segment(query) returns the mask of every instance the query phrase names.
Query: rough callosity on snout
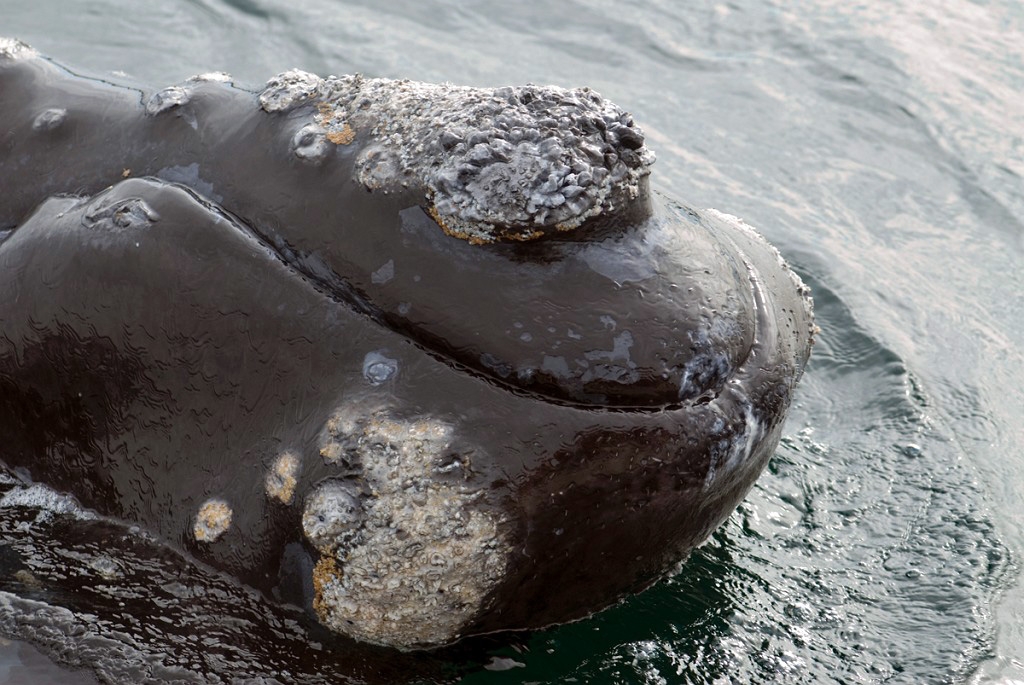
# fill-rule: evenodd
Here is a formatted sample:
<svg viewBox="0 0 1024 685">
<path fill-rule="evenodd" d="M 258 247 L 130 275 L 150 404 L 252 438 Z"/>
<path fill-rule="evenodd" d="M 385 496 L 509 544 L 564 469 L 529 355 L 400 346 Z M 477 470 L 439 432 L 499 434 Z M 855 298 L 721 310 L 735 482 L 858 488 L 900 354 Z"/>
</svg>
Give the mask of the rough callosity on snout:
<svg viewBox="0 0 1024 685">
<path fill-rule="evenodd" d="M 431 214 L 446 232 L 478 244 L 500 239 L 529 240 L 550 232 L 572 230 L 593 217 L 615 211 L 640 195 L 639 180 L 648 174 L 655 155 L 644 145 L 644 135 L 627 113 L 588 88 L 566 89 L 553 86 L 529 86 L 486 89 L 347 76 L 324 79 L 296 70 L 272 78 L 260 96 L 261 105 L 267 112 L 284 112 L 308 102 L 318 102 L 315 122 L 303 130 L 309 146 L 320 139 L 346 145 L 360 135 L 371 139 L 358 158 L 358 179 L 369 189 L 388 191 L 414 186 L 425 189 L 431 202 Z M 310 154 L 297 148 L 296 154 Z"/>
</svg>

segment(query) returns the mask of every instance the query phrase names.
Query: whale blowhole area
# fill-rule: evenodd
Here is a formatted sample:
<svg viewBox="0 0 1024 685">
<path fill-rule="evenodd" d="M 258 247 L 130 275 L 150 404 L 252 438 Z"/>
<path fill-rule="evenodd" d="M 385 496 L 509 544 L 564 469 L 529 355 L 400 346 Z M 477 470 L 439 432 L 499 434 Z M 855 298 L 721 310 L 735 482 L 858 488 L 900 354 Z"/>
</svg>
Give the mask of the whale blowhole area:
<svg viewBox="0 0 1024 685">
<path fill-rule="evenodd" d="M 590 89 L 532 85 L 512 87 L 479 88 L 347 75 L 322 78 L 294 69 L 271 78 L 259 96 L 260 105 L 267 113 L 285 113 L 304 105 L 317 104 L 309 125 L 301 128 L 304 140 L 347 145 L 361 136 L 363 145 L 356 162 L 356 177 L 368 190 L 388 192 L 417 187 L 427 195 L 429 213 L 446 233 L 477 244 L 506 240 L 531 240 L 551 233 L 575 229 L 590 219 L 621 209 L 641 196 L 641 179 L 648 175 L 655 158 L 631 115 Z M 317 144 L 317 155 L 297 150 L 299 157 L 323 159 Z"/>
</svg>

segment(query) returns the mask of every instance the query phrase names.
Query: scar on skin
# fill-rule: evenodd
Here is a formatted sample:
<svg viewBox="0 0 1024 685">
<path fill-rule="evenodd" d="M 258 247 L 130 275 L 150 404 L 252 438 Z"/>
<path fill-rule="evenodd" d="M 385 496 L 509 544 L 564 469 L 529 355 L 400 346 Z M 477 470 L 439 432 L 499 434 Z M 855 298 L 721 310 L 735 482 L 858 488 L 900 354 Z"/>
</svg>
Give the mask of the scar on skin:
<svg viewBox="0 0 1024 685">
<path fill-rule="evenodd" d="M 300 463 L 299 455 L 291 451 L 285 451 L 280 454 L 267 474 L 265 481 L 265 486 L 268 496 L 275 498 L 287 505 L 291 503 L 297 482 L 297 476 Z"/>
<path fill-rule="evenodd" d="M 206 501 L 200 508 L 196 517 L 193 530 L 196 540 L 202 542 L 214 542 L 230 527 L 232 515 L 232 510 L 224 500 L 214 498 Z"/>
</svg>

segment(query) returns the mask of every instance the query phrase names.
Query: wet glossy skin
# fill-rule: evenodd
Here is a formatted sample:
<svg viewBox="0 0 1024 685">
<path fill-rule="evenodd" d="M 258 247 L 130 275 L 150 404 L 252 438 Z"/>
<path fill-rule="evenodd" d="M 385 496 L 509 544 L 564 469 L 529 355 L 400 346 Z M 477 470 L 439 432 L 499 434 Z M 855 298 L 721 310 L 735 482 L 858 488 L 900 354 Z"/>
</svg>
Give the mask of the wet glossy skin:
<svg viewBox="0 0 1024 685">
<path fill-rule="evenodd" d="M 568 233 L 522 244 L 474 245 L 443 233 L 431 217 L 422 187 L 371 192 L 354 179 L 354 159 L 374 138 L 364 129 L 314 165 L 294 153 L 295 136 L 315 110 L 312 104 L 275 115 L 258 109 L 255 94 L 221 83 L 196 83 L 188 103 L 147 115 L 140 92 L 75 77 L 43 59 L 0 60 L 0 184 L 0 329 L 0 437 L 6 462 L 104 514 L 132 522 L 260 590 L 312 605 L 326 625 L 361 639 L 404 647 L 449 641 L 460 635 L 545 625 L 586 615 L 656 580 L 723 521 L 757 477 L 776 445 L 790 397 L 809 352 L 812 323 L 803 292 L 761 238 L 716 215 L 693 212 L 644 190 L 636 201 Z M 362 568 L 359 544 L 310 533 L 310 507 L 324 482 L 347 484 L 334 498 L 353 498 L 352 521 L 372 547 L 388 527 L 370 525 L 388 503 L 410 540 L 411 559 L 435 550 L 443 589 L 474 598 L 448 633 L 428 633 L 415 615 L 398 629 L 368 624 L 349 629 L 327 597 Z M 210 498 L 228 505 L 230 518 L 197 531 Z M 451 535 L 431 537 L 418 515 L 458 519 Z M 292 498 L 280 496 L 282 454 L 296 456 Z M 411 436 L 444 429 L 447 435 L 398 455 Z M 388 577 L 408 588 L 433 575 L 394 569 Z M 410 591 L 409 597 L 446 602 L 434 586 Z M 391 476 L 412 479 L 406 491 L 388 484 Z M 411 464 L 425 458 L 422 477 Z"/>
</svg>

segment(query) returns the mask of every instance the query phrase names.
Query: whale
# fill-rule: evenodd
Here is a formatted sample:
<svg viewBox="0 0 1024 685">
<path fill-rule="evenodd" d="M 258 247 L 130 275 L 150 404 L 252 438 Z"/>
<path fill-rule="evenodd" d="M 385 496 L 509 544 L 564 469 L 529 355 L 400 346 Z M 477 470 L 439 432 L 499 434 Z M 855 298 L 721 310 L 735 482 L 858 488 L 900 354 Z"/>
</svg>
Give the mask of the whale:
<svg viewBox="0 0 1024 685">
<path fill-rule="evenodd" d="M 287 70 L 255 90 L 214 72 L 157 91 L 77 74 L 14 39 L 2 39 L 0 51 L 0 460 L 10 471 L 1 507 L 22 504 L 41 488 L 75 503 L 74 539 L 120 525 L 128 538 L 103 534 L 113 564 L 131 536 L 225 578 L 269 604 L 294 606 L 327 633 L 405 653 L 501 631 L 537 629 L 589 616 L 665 578 L 730 515 L 768 464 L 816 333 L 810 292 L 773 246 L 743 221 L 724 212 L 693 208 L 650 188 L 655 156 L 633 116 L 590 89 L 532 85 L 485 89 Z M 138 583 L 122 573 L 104 582 Z M 20 527 L 3 533 L 14 545 Z"/>
</svg>

